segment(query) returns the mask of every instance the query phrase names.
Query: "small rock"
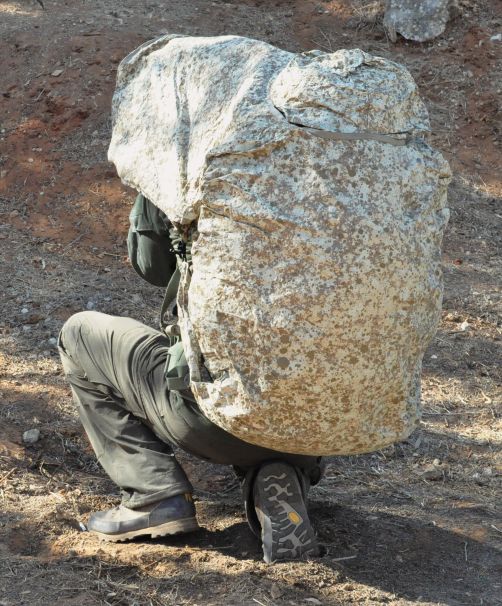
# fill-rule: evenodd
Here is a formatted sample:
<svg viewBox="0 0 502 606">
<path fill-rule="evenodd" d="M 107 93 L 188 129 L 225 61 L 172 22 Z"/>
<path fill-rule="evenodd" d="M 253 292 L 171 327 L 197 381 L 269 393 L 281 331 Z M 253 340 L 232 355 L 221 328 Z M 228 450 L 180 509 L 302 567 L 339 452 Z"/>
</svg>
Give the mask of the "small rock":
<svg viewBox="0 0 502 606">
<path fill-rule="evenodd" d="M 27 319 L 25 320 L 27 324 L 36 324 L 44 320 L 44 316 L 34 313 L 29 315 Z"/>
<path fill-rule="evenodd" d="M 489 484 L 489 481 L 487 477 L 483 477 L 482 475 L 477 472 L 475 473 L 474 473 L 472 477 L 476 483 L 480 486 L 485 486 Z"/>
<path fill-rule="evenodd" d="M 86 305 L 86 309 L 89 310 L 94 310 L 96 305 L 94 301 L 90 300 L 89 300 Z"/>
<path fill-rule="evenodd" d="M 24 307 L 21 309 L 21 313 L 23 314 L 27 314 L 29 312 L 28 308 Z"/>
<path fill-rule="evenodd" d="M 32 444 L 37 443 L 40 437 L 40 430 L 35 428 L 36 429 L 31 429 L 24 432 L 23 435 L 23 442 L 27 444 Z"/>
<path fill-rule="evenodd" d="M 51 74 L 51 76 L 55 77 L 59 77 L 63 72 L 63 69 L 55 69 Z"/>
<path fill-rule="evenodd" d="M 460 325 L 460 330 L 462 331 L 466 331 L 470 326 L 468 322 L 467 321 L 463 321 Z"/>
<path fill-rule="evenodd" d="M 435 360 L 439 357 L 436 355 L 431 355 L 430 359 L 433 360 Z"/>
<path fill-rule="evenodd" d="M 430 481 L 434 481 L 443 479 L 443 470 L 439 467 L 435 465 L 427 465 L 421 472 L 421 477 L 425 479 Z"/>
<path fill-rule="evenodd" d="M 57 339 L 54 337 L 52 337 L 48 339 L 48 343 L 52 346 L 56 346 L 57 344 Z"/>
<path fill-rule="evenodd" d="M 490 37 L 490 42 L 502 42 L 502 33 L 498 33 Z"/>
</svg>

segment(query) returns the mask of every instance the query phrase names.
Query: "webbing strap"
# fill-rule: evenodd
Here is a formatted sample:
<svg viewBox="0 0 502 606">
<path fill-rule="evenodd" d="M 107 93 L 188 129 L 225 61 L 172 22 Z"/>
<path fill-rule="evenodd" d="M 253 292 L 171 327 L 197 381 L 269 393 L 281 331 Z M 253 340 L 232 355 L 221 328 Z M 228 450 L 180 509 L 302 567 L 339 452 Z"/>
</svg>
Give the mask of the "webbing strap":
<svg viewBox="0 0 502 606">
<path fill-rule="evenodd" d="M 176 227 L 173 226 L 169 231 L 169 235 L 172 251 L 177 257 L 177 265 L 176 269 L 168 283 L 161 308 L 161 312 L 160 323 L 161 327 L 164 332 L 169 323 L 166 319 L 166 315 L 171 305 L 176 301 L 181 278 L 181 274 L 179 269 L 180 263 L 184 263 L 190 272 L 192 260 L 191 254 L 192 234 L 183 237 Z M 177 331 L 170 330 L 167 336 L 174 339 L 174 343 L 178 340 L 177 336 L 172 333 Z"/>
<path fill-rule="evenodd" d="M 165 293 L 163 301 L 161 308 L 160 317 L 160 324 L 162 329 L 165 329 L 168 323 L 165 319 L 165 316 L 171 303 L 176 300 L 181 277 L 181 275 L 178 267 L 177 266 L 170 279 L 167 287 Z"/>
<path fill-rule="evenodd" d="M 372 140 L 396 146 L 405 146 L 409 141 L 409 135 L 400 136 L 397 133 L 395 136 L 369 132 L 362 132 L 346 133 L 327 131 L 322 130 L 309 127 L 303 127 L 304 130 L 310 134 L 322 138 L 332 140 Z"/>
<path fill-rule="evenodd" d="M 166 377 L 167 386 L 169 390 L 182 391 L 189 389 L 189 378 L 188 381 L 188 385 L 186 380 L 188 377 L 188 373 L 186 376 L 180 377 Z"/>
</svg>

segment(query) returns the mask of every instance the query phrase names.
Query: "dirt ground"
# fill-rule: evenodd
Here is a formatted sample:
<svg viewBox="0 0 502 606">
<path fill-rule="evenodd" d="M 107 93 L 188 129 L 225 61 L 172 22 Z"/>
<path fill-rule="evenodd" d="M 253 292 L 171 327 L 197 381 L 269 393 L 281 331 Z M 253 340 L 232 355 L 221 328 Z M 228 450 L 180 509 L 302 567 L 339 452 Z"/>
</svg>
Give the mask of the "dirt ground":
<svg viewBox="0 0 502 606">
<path fill-rule="evenodd" d="M 44 0 L 45 11 L 36 0 L 0 1 L 0 228 L 1 271 L 0 364 L 0 605 L 150 606 L 182 604 L 255 606 L 337 604 L 448 605 L 502 605 L 501 265 L 502 41 L 502 2 L 498 0 L 457 0 L 445 34 L 422 46 L 401 39 L 391 45 L 382 27 L 382 2 L 366 0 L 244 0 L 220 1 Z M 230 471 L 180 455 L 196 488 L 196 505 L 203 529 L 199 533 L 169 539 L 117 544 L 100 543 L 82 529 L 90 512 L 117 503 L 117 492 L 96 463 L 76 416 L 54 344 L 63 321 L 76 311 L 90 309 L 131 316 L 154 325 L 163 293 L 138 279 L 127 261 L 125 241 L 133 192 L 122 186 L 105 157 L 110 134 L 110 105 L 118 61 L 139 44 L 167 31 L 193 35 L 238 34 L 263 39 L 288 50 L 360 48 L 406 64 L 418 82 L 431 116 L 435 143 L 450 160 L 454 175 L 449 198 L 451 217 L 444 244 L 445 301 L 441 327 L 423 362 L 424 423 L 407 441 L 370 455 L 330 459 L 325 479 L 311 493 L 312 518 L 323 547 L 323 556 L 304 562 L 268 566 L 261 561 L 260 548 L 246 527 L 238 487 Z M 33 445 L 23 444 L 23 431 L 39 428 L 42 438 Z"/>
</svg>

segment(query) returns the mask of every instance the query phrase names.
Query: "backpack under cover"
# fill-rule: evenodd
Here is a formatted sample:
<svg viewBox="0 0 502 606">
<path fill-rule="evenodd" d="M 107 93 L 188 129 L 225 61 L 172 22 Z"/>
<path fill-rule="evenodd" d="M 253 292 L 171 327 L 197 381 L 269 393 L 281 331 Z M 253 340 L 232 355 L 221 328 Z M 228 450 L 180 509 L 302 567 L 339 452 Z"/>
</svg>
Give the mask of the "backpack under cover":
<svg viewBox="0 0 502 606">
<path fill-rule="evenodd" d="M 420 380 L 422 356 L 438 324 L 442 294 L 440 246 L 448 215 L 445 205 L 450 172 L 446 161 L 424 141 L 429 130 L 427 113 L 408 70 L 396 63 L 355 50 L 291 54 L 259 41 L 233 36 L 206 38 L 164 36 L 137 49 L 121 63 L 113 105 L 113 132 L 109 155 L 124 182 L 147 195 L 180 228 L 193 230 L 192 272 L 183 264 L 178 300 L 181 333 L 190 370 L 190 386 L 201 409 L 214 423 L 247 442 L 280 451 L 313 455 L 358 453 L 378 449 L 408 436 L 420 416 Z M 203 362 L 213 380 L 204 380 Z"/>
</svg>

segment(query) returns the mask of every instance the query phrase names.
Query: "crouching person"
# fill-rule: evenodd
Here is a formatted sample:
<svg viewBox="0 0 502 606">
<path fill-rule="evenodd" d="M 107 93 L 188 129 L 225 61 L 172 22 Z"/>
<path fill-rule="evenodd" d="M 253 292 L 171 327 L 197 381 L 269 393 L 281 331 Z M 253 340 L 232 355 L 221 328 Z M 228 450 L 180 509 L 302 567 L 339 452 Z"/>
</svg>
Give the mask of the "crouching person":
<svg viewBox="0 0 502 606">
<path fill-rule="evenodd" d="M 253 532 L 261 537 L 265 562 L 316 555 L 318 548 L 307 512 L 306 497 L 310 485 L 319 481 L 321 474 L 321 458 L 287 454 L 247 443 L 218 427 L 203 414 L 186 384 L 185 377 L 188 371 L 181 340 L 174 344 L 166 334 L 130 318 L 109 316 L 92 310 L 75 314 L 63 326 L 59 340 L 59 349 L 65 374 L 70 384 L 79 415 L 99 462 L 112 480 L 120 489 L 122 497 L 120 505 L 110 510 L 91 514 L 88 530 L 109 541 L 123 541 L 142 536 L 159 537 L 198 530 L 198 525 L 192 497 L 193 487 L 173 453 L 174 445 L 206 462 L 233 466 L 242 483 L 246 513 Z M 176 258 L 167 217 L 140 194 L 132 211 L 128 245 L 132 265 L 140 275 L 154 285 L 166 287 L 172 278 L 176 281 Z"/>
</svg>

